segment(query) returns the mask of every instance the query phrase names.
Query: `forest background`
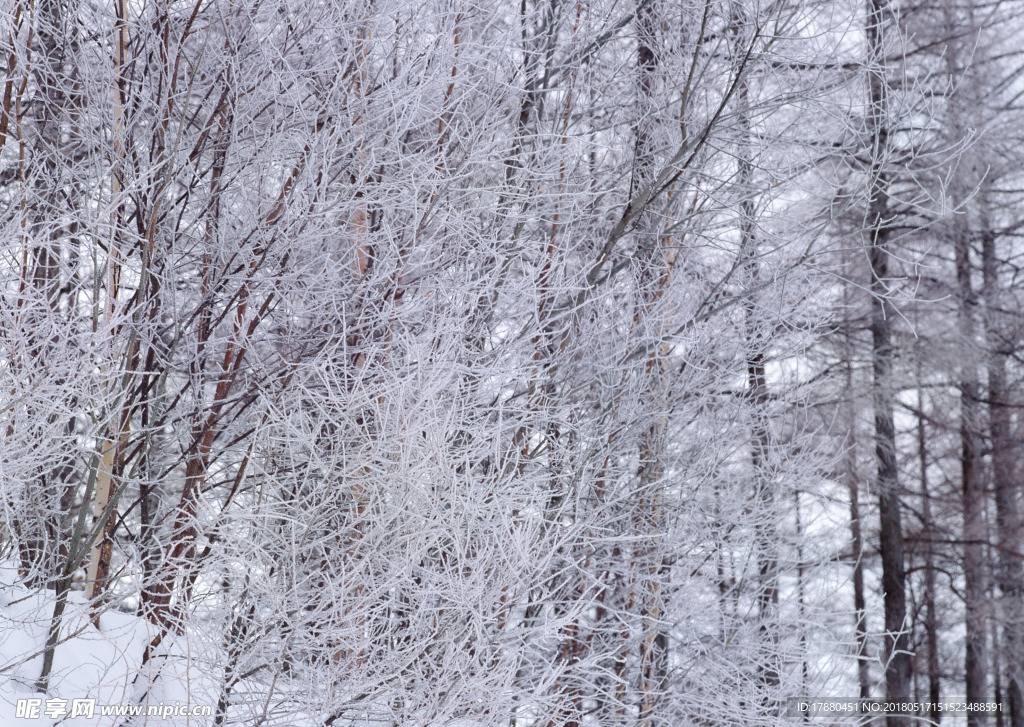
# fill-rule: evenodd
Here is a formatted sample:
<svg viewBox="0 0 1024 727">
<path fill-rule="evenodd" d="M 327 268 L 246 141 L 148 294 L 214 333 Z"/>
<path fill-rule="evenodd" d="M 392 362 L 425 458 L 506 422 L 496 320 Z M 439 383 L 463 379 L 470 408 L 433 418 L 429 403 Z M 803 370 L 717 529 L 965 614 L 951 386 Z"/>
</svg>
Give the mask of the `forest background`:
<svg viewBox="0 0 1024 727">
<path fill-rule="evenodd" d="M 5 0 L 0 13 L 0 706 L 17 720 L 24 699 L 205 705 L 210 713 L 169 723 L 223 725 L 778 725 L 809 721 L 856 724 L 861 716 L 800 714 L 793 704 L 827 696 L 916 704 L 914 715 L 890 713 L 888 727 L 919 721 L 1024 727 L 1023 308 L 1024 25 L 1018 0 L 499 0 Z M 42 724 L 98 724 L 71 713 L 38 718 Z M 100 724 L 157 723 L 121 715 Z"/>
</svg>

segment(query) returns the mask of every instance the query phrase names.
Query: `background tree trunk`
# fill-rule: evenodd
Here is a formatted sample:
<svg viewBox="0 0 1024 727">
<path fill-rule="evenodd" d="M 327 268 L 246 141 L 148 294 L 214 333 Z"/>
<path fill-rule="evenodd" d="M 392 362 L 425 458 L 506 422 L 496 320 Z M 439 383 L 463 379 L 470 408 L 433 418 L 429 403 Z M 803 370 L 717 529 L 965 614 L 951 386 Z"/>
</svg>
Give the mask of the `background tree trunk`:
<svg viewBox="0 0 1024 727">
<path fill-rule="evenodd" d="M 889 207 L 889 158 L 892 151 L 889 144 L 885 35 L 889 24 L 887 3 L 883 0 L 869 0 L 867 8 L 867 34 L 869 50 L 869 128 L 872 144 L 872 165 L 869 176 L 868 255 L 871 277 L 871 315 L 874 429 L 877 472 L 874 484 L 879 496 L 880 527 L 879 531 L 884 599 L 886 700 L 895 703 L 908 703 L 912 678 L 905 590 L 905 570 L 901 503 L 896 448 L 894 413 L 896 391 L 893 374 L 894 347 L 892 337 L 892 322 L 895 312 L 890 302 L 889 261 L 892 212 Z M 907 727 L 909 720 L 898 713 L 887 716 L 888 727 Z"/>
</svg>

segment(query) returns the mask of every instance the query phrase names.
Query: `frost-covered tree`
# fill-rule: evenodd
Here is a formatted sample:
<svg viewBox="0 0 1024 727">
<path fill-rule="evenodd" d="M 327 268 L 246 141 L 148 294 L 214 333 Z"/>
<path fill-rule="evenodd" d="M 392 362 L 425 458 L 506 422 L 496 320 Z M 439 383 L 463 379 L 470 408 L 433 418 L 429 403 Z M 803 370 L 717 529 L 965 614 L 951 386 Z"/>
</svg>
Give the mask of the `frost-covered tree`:
<svg viewBox="0 0 1024 727">
<path fill-rule="evenodd" d="M 93 3 L 20 0 L 2 17 L 6 70 L 0 131 L 1 294 L 2 555 L 18 575 L 4 587 L 35 602 L 39 648 L 3 662 L 20 689 L 64 696 L 74 630 L 116 644 L 115 624 L 134 623 L 118 698 L 138 704 L 181 696 L 214 706 L 211 724 L 493 724 L 568 725 L 777 724 L 791 718 L 785 700 L 831 684 L 835 588 L 822 564 L 837 547 L 829 526 L 836 453 L 816 412 L 831 373 L 810 356 L 836 301 L 837 240 L 883 260 L 881 189 L 893 151 L 880 140 L 880 78 L 891 46 L 871 46 L 867 65 L 849 60 L 850 27 L 876 28 L 859 7 L 807 1 L 466 2 L 214 0 Z M 884 270 L 870 284 L 878 320 L 888 320 Z M 832 232 L 861 211 L 846 239 Z"/>
</svg>

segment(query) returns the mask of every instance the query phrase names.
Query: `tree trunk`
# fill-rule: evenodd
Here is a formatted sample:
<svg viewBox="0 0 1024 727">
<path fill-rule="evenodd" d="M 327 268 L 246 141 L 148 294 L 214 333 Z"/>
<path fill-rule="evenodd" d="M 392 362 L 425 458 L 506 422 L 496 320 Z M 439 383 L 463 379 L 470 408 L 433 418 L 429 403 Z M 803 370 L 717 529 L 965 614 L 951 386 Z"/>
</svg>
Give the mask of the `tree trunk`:
<svg viewBox="0 0 1024 727">
<path fill-rule="evenodd" d="M 869 128 L 872 146 L 868 218 L 871 306 L 871 316 L 874 424 L 877 472 L 875 485 L 879 496 L 880 520 L 880 542 L 885 620 L 886 701 L 897 703 L 909 702 L 912 668 L 906 619 L 904 547 L 894 425 L 895 386 L 893 376 L 892 319 L 895 313 L 889 300 L 888 280 L 889 244 L 891 236 L 887 165 L 890 150 L 887 123 L 887 83 L 885 77 L 883 33 L 886 25 L 887 1 L 869 0 L 867 30 L 870 69 L 869 76 L 870 100 Z M 909 718 L 896 712 L 887 716 L 887 727 L 909 727 Z"/>
<path fill-rule="evenodd" d="M 987 599 L 985 542 L 987 538 L 985 520 L 986 490 L 983 458 L 981 392 L 979 377 L 979 362 L 975 357 L 977 341 L 975 319 L 978 301 L 972 280 L 972 267 L 970 257 L 971 241 L 966 219 L 962 214 L 953 217 L 951 227 L 957 289 L 957 325 L 962 362 L 959 375 L 961 472 L 962 476 L 963 559 L 965 614 L 965 696 L 968 703 L 981 704 L 985 698 L 988 663 L 987 650 L 988 627 L 986 620 Z M 949 100 L 948 127 L 955 143 L 966 136 L 963 108 L 966 99 L 956 95 Z M 944 7 L 946 31 L 951 39 L 963 34 L 963 23 L 950 1 L 946 0 Z M 945 51 L 946 71 L 952 78 L 962 73 L 959 58 L 959 42 L 947 41 Z M 965 204 L 969 196 L 968 182 L 957 176 L 951 190 L 954 204 Z M 967 727 L 983 727 L 987 722 L 987 713 L 979 709 L 967 712 Z M 968 40 L 975 35 L 972 25 L 968 26 Z"/>
<path fill-rule="evenodd" d="M 925 543 L 924 623 L 927 655 L 928 701 L 933 706 L 929 711 L 928 719 L 937 724 L 941 721 L 943 712 L 935 707 L 939 701 L 941 692 L 936 605 L 936 591 L 934 553 L 934 544 L 928 538 Z M 921 498 L 921 525 L 924 533 L 933 533 L 933 523 L 931 511 L 931 497 L 927 469 L 927 443 L 924 412 L 924 399 L 919 389 L 918 394 L 918 420 L 917 427 Z"/>
<path fill-rule="evenodd" d="M 665 446 L 665 416 L 662 412 L 646 430 L 640 445 L 639 494 L 635 518 L 638 542 L 634 575 L 639 581 L 637 603 L 642 610 L 641 635 L 639 646 L 639 726 L 648 727 L 663 723 L 657 717 L 657 710 L 667 687 L 669 644 L 665 623 L 668 607 L 669 561 L 663 551 L 664 507 L 663 458 Z M 634 190 L 648 183 L 653 172 L 654 141 L 652 135 L 656 105 L 654 98 L 659 59 L 657 51 L 659 19 L 653 3 L 640 3 L 637 9 L 637 82 L 641 116 L 637 124 L 633 182 Z M 659 222 L 646 215 L 638 229 L 644 233 L 643 246 L 651 250 L 646 256 L 649 262 L 641 277 L 641 286 L 645 289 L 634 318 L 635 330 L 642 330 L 643 318 L 654 314 L 659 336 L 668 327 L 655 308 L 670 281 L 675 251 L 663 252 Z M 667 366 L 662 345 L 652 347 L 643 368 L 651 396 L 651 411 L 666 410 Z"/>
<path fill-rule="evenodd" d="M 977 303 L 970 277 L 969 245 L 965 229 L 958 227 L 954 240 L 959 303 L 959 326 L 967 361 L 961 372 L 960 390 L 961 416 L 960 424 L 964 555 L 963 559 L 966 639 L 965 660 L 965 697 L 970 704 L 984 702 L 987 671 L 986 644 L 987 640 L 986 609 L 985 547 L 986 533 L 984 518 L 986 492 L 982 459 L 980 389 L 976 369 L 969 351 L 973 351 L 974 335 L 974 311 Z M 983 727 L 987 720 L 984 711 L 968 711 L 968 727 Z"/>
<path fill-rule="evenodd" d="M 844 325 L 845 335 L 845 346 L 843 352 L 845 359 L 845 370 L 846 426 L 852 435 L 844 454 L 844 475 L 850 499 L 850 525 L 854 606 L 858 689 L 859 698 L 866 699 L 870 698 L 870 669 L 868 660 L 867 625 L 864 574 L 864 551 L 860 505 L 860 481 L 857 470 L 857 434 L 856 430 L 857 412 L 857 402 L 854 397 L 853 365 L 855 346 L 851 331 L 853 324 L 852 320 L 846 320 Z M 844 287 L 844 309 L 850 310 L 850 284 Z"/>
<path fill-rule="evenodd" d="M 1009 714 L 1009 727 L 1024 727 L 1024 574 L 1021 557 L 1024 525 L 1020 508 L 1021 486 L 1016 474 L 1017 443 L 1014 437 L 1011 405 L 1006 370 L 1012 343 L 1007 341 L 999 322 L 1001 299 L 995 234 L 987 220 L 987 214 L 982 215 L 982 260 L 987 344 L 988 408 L 992 455 L 992 472 L 996 511 L 996 526 L 999 548 L 995 578 L 999 589 L 1002 620 L 1002 643 L 1000 649 L 1005 670 L 1003 689 Z"/>
</svg>

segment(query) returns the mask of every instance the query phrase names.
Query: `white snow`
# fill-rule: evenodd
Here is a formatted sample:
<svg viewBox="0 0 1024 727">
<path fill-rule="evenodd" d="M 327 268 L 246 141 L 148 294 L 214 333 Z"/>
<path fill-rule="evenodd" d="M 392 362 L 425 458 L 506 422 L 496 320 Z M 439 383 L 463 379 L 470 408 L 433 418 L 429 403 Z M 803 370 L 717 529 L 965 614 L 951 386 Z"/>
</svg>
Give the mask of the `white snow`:
<svg viewBox="0 0 1024 727">
<path fill-rule="evenodd" d="M 194 707 L 208 707 L 211 715 L 217 702 L 216 681 L 204 673 L 200 655 L 193 652 L 188 634 L 157 649 L 153 658 L 143 665 L 145 646 L 156 635 L 151 624 L 134 615 L 111 611 L 101 614 L 99 630 L 91 623 L 87 604 L 81 592 L 71 592 L 63 615 L 47 693 L 37 692 L 37 683 L 43 664 L 43 654 L 57 594 L 49 590 L 32 592 L 16 582 L 16 570 L 8 563 L 0 566 L 0 725 L 61 725 L 65 727 L 93 727 L 109 725 L 202 727 L 213 723 L 213 716 L 186 714 Z M 129 721 L 123 709 L 141 708 L 144 713 Z M 86 705 L 76 705 L 75 700 L 94 700 L 92 715 L 88 717 Z M 104 708 L 115 708 L 123 713 L 104 713 Z"/>
</svg>

